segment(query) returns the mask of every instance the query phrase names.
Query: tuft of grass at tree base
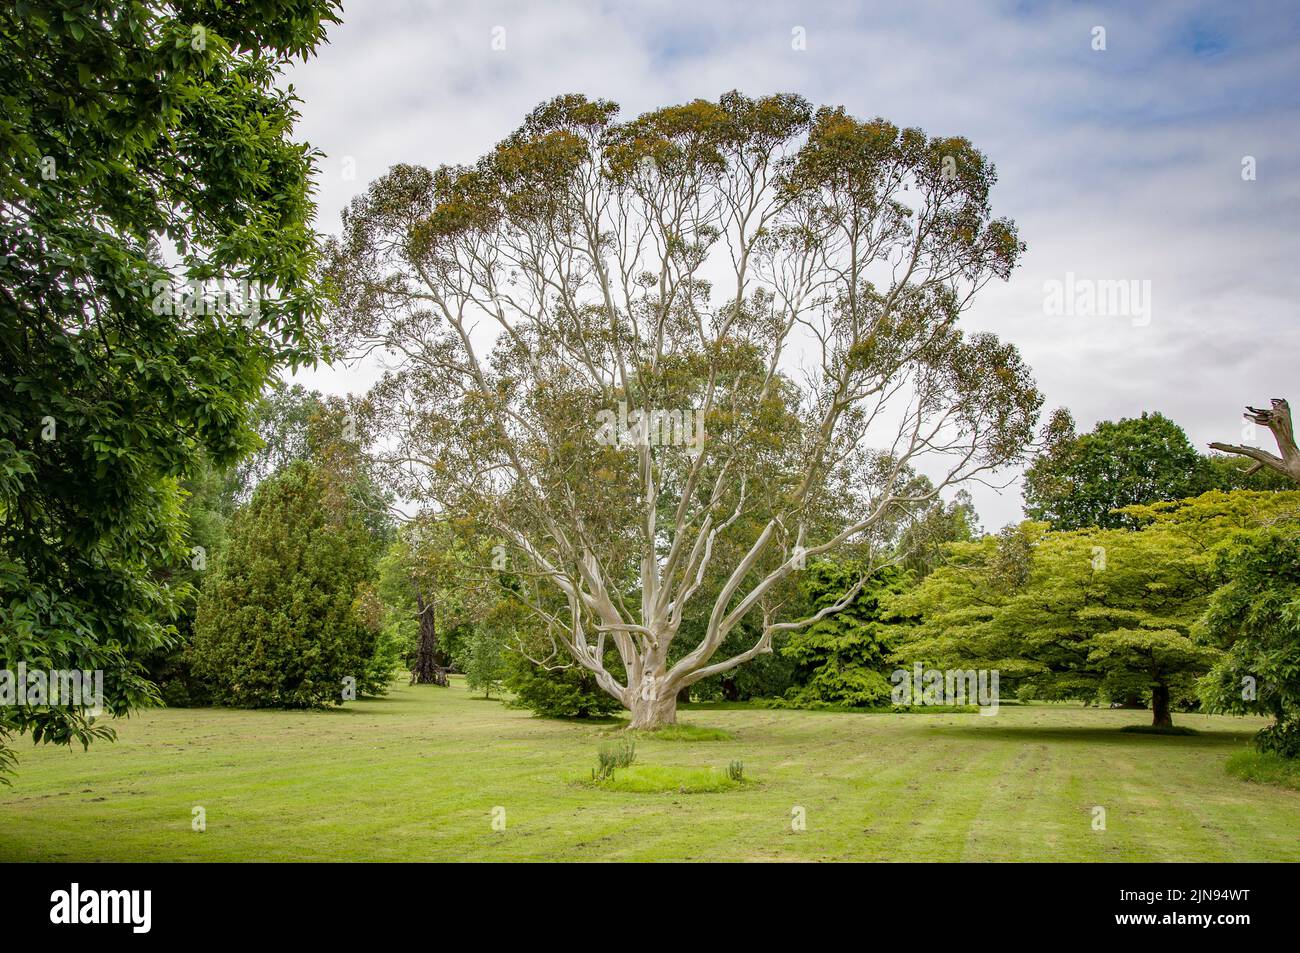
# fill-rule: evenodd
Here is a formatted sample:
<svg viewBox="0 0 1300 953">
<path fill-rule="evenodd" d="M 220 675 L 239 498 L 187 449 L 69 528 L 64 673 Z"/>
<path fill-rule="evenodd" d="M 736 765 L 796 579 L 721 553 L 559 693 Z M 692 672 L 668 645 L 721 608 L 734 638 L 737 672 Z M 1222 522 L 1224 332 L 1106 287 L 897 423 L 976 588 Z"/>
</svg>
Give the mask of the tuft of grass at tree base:
<svg viewBox="0 0 1300 953">
<path fill-rule="evenodd" d="M 689 794 L 712 793 L 737 790 L 751 782 L 732 780 L 725 771 L 709 766 L 700 768 L 657 765 L 639 763 L 615 770 L 611 776 L 602 780 L 590 782 L 590 786 L 598 790 L 638 794 L 659 794 L 668 793 Z"/>
<path fill-rule="evenodd" d="M 682 723 L 678 723 L 647 730 L 624 731 L 640 739 L 650 739 L 664 741 L 706 742 L 719 741 L 734 741 L 734 736 L 722 729 Z"/>
</svg>

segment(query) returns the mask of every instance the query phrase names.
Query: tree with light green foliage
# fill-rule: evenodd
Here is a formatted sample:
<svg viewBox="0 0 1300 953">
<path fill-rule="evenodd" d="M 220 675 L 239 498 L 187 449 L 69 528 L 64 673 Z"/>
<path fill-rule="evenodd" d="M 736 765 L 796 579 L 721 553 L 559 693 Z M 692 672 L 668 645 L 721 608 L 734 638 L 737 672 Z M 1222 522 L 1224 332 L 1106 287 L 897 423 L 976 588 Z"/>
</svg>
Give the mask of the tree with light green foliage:
<svg viewBox="0 0 1300 953">
<path fill-rule="evenodd" d="M 1187 500 L 1126 508 L 1123 516 L 1137 528 L 1053 532 L 1043 523 L 1028 522 L 973 543 L 953 544 L 948 564 L 891 603 L 892 609 L 921 620 L 915 626 L 900 626 L 900 644 L 894 656 L 901 663 L 942 667 L 999 669 L 1004 684 L 1011 680 L 1039 698 L 1118 699 L 1138 690 L 1151 699 L 1154 725 L 1170 726 L 1172 707 L 1195 700 L 1195 681 L 1219 657 L 1216 648 L 1191 640 L 1191 632 L 1217 586 L 1216 552 L 1298 507 L 1300 494 L 1240 491 L 1229 494 L 1214 492 Z"/>
<path fill-rule="evenodd" d="M 493 691 L 500 692 L 505 677 L 508 671 L 504 656 L 505 648 L 513 634 L 489 625 L 476 626 L 464 643 L 456 658 L 457 668 L 464 674 L 467 687 L 472 691 L 481 691 L 485 698 L 490 698 Z"/>
</svg>

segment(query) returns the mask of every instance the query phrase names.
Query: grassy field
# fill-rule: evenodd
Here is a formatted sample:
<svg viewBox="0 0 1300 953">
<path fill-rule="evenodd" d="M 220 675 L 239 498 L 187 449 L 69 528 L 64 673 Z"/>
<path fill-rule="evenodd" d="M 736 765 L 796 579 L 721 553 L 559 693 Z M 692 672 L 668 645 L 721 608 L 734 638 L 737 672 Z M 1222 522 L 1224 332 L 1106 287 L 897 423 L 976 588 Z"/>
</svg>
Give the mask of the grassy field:
<svg viewBox="0 0 1300 953">
<path fill-rule="evenodd" d="M 1119 727 L 1144 721 L 1144 713 L 1063 706 L 1004 707 L 994 718 L 975 714 L 875 715 L 699 707 L 683 711 L 680 721 L 714 732 L 678 732 L 678 739 L 638 738 L 636 788 L 647 778 L 696 777 L 742 760 L 745 782 L 702 794 L 595 788 L 588 782 L 598 748 L 621 734 L 612 725 L 550 721 L 469 696 L 459 681 L 451 688 L 395 686 L 390 696 L 320 713 L 158 709 L 118 723 L 119 740 L 88 751 L 23 747 L 13 788 L 0 788 L 0 860 L 987 860 L 1180 861 L 1300 860 L 1300 791 L 1238 779 L 1225 772 L 1227 757 L 1244 748 L 1257 720 L 1185 715 L 1176 720 L 1201 732 L 1191 737 L 1121 734 Z M 206 831 L 190 829 L 195 806 L 205 809 Z M 1105 808 L 1105 831 L 1093 830 L 1094 807 Z M 807 828 L 791 829 L 800 808 Z"/>
</svg>

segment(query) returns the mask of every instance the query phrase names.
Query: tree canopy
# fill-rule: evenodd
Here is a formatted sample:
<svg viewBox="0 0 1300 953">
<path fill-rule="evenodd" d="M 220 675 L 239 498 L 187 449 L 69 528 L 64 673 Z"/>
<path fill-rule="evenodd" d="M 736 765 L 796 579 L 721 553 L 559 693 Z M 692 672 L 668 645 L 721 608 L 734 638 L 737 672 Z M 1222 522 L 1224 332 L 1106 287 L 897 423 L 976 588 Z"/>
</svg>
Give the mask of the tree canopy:
<svg viewBox="0 0 1300 953">
<path fill-rule="evenodd" d="M 1219 581 L 1215 560 L 1218 549 L 1297 509 L 1300 494 L 1238 491 L 1230 494 L 1212 492 L 1193 499 L 1128 508 L 1122 515 L 1137 528 L 1052 531 L 1044 524 L 1029 522 L 975 542 L 952 544 L 949 562 L 891 604 L 894 611 L 921 621 L 900 627 L 899 662 L 999 670 L 1004 683 L 1017 683 L 1034 697 L 1122 700 L 1134 691 L 1151 697 L 1155 724 L 1169 724 L 1171 703 L 1196 701 L 1195 679 L 1206 672 L 1219 656 L 1214 646 L 1192 638 L 1193 631 Z"/>
<path fill-rule="evenodd" d="M 1068 411 L 1056 411 L 1046 429 L 1046 449 L 1026 471 L 1024 482 L 1025 511 L 1028 518 L 1049 522 L 1054 529 L 1071 530 L 1093 526 L 1115 528 L 1131 524 L 1131 518 L 1115 511 L 1127 506 L 1182 498 L 1193 494 L 1200 457 L 1180 427 L 1160 413 L 1142 413 L 1141 417 L 1099 422 L 1089 434 L 1077 435 Z"/>
<path fill-rule="evenodd" d="M 390 442 L 385 455 L 410 497 L 476 521 L 508 548 L 512 561 L 560 597 L 558 611 L 536 604 L 563 637 L 565 652 L 645 728 L 673 719 L 678 692 L 771 650 L 773 637 L 816 621 L 774 617 L 779 591 L 807 561 L 853 546 L 868 558 L 841 601 L 851 600 L 880 562 L 882 533 L 948 487 L 1019 459 L 1036 423 L 1040 397 L 1016 349 L 987 334 L 964 335 L 958 320 L 986 283 L 1009 276 L 1023 247 L 1013 224 L 991 212 L 994 166 L 964 138 L 932 136 L 784 94 L 756 99 L 731 93 L 619 120 L 615 104 L 569 94 L 540 105 L 515 133 L 471 167 L 396 166 L 353 201 L 329 258 L 340 332 L 356 348 L 384 350 L 395 369 L 372 391 L 368 429 Z M 734 655 L 714 658 L 727 638 L 749 617 L 759 620 L 752 644 Z M 674 647 L 693 601 L 704 604 L 704 623 L 692 645 Z M 924 461 L 933 481 L 918 489 L 912 469 Z M 610 646 L 620 659 L 617 673 L 603 661 Z"/>
<path fill-rule="evenodd" d="M 1237 713 L 1265 713 L 1275 721 L 1257 737 L 1258 748 L 1292 758 L 1300 757 L 1300 539 L 1297 535 L 1297 515 L 1294 511 L 1289 522 L 1269 528 L 1220 552 L 1216 566 L 1225 584 L 1213 594 L 1197 632 L 1198 638 L 1224 652 L 1202 683 L 1202 695 L 1210 710 Z"/>
<path fill-rule="evenodd" d="M 388 673 L 375 673 L 370 665 L 382 623 L 382 607 L 373 586 L 377 546 L 353 500 L 336 486 L 334 478 L 319 465 L 297 460 L 259 486 L 249 504 L 235 515 L 225 552 L 201 591 L 189 657 L 196 673 L 210 683 L 217 702 L 246 707 L 314 707 L 346 701 L 347 678 L 356 694 L 383 690 Z"/>
<path fill-rule="evenodd" d="M 1210 491 L 1289 489 L 1295 485 L 1277 472 L 1253 467 L 1243 458 L 1214 454 L 1205 457 L 1196 450 L 1181 427 L 1159 412 L 1143 412 L 1139 417 L 1099 422 L 1090 433 L 1077 434 L 1071 414 L 1059 408 L 1044 429 L 1044 448 L 1024 474 L 1025 513 L 1029 518 L 1050 523 L 1054 529 L 1069 530 L 1091 527 L 1114 528 L 1135 525 L 1132 517 L 1123 512 L 1126 507 L 1180 499 Z"/>
</svg>

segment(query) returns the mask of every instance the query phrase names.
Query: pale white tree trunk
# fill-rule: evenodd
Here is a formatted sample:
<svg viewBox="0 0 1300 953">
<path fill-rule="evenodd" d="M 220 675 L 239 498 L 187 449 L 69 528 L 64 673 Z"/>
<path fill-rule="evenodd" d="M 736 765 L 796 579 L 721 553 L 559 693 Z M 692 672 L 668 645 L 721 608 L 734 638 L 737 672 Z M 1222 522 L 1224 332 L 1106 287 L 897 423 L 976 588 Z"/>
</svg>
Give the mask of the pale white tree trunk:
<svg viewBox="0 0 1300 953">
<path fill-rule="evenodd" d="M 633 699 L 630 708 L 631 717 L 629 729 L 652 729 L 676 723 L 676 714 L 677 696 L 675 691 L 663 696 L 653 696 L 644 699 L 639 695 Z"/>
</svg>

